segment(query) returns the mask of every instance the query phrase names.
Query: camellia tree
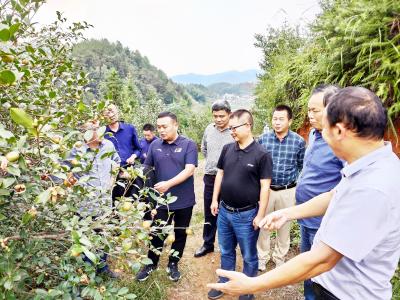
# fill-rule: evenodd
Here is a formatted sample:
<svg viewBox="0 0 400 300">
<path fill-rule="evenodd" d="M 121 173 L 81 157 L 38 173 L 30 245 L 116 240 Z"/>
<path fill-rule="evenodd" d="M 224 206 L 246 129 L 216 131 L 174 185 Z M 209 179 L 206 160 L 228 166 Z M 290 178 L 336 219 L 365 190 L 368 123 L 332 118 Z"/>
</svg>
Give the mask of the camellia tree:
<svg viewBox="0 0 400 300">
<path fill-rule="evenodd" d="M 151 221 L 141 221 L 148 206 L 143 200 L 150 196 L 159 203 L 167 203 L 175 200 L 172 196 L 162 197 L 149 188 L 141 188 L 137 194 L 138 201 L 131 202 L 129 198 L 121 198 L 114 210 L 109 207 L 101 207 L 102 214 L 95 218 L 79 215 L 79 204 L 95 196 L 82 179 L 75 180 L 72 174 L 87 171 L 91 164 L 84 155 L 71 160 L 69 164 L 64 164 L 72 148 L 82 148 L 84 138 L 88 139 L 94 133 L 90 131 L 83 132 L 77 130 L 84 122 L 101 120 L 101 112 L 106 104 L 101 101 L 86 102 L 83 96 L 88 82 L 88 76 L 75 67 L 71 55 L 73 44 L 83 38 L 82 32 L 90 26 L 86 22 L 68 25 L 61 13 L 53 24 L 40 27 L 31 23 L 33 16 L 45 0 L 4 0 L 0 5 L 0 228 L 0 299 L 73 299 L 77 297 L 99 299 L 132 299 L 136 296 L 129 293 L 129 289 L 118 285 L 101 273 L 95 271 L 102 266 L 100 257 L 106 252 L 116 266 L 127 271 L 136 271 L 149 261 L 146 255 L 150 242 L 152 231 L 161 229 L 164 234 L 171 232 L 171 227 L 160 223 L 158 227 L 150 227 Z M 143 181 L 146 176 L 141 168 L 130 168 L 127 172 L 130 185 L 139 178 Z M 83 257 L 89 258 L 93 263 L 85 263 Z M 104 133 L 104 127 L 100 127 L 98 134 Z"/>
</svg>

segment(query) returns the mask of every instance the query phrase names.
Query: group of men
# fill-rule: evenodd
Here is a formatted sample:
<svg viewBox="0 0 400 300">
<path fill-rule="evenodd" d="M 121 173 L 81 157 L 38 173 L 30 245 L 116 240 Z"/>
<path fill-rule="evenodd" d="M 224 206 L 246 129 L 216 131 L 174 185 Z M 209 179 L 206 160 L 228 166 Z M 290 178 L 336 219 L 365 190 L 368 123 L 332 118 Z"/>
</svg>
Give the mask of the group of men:
<svg viewBox="0 0 400 300">
<path fill-rule="evenodd" d="M 200 149 L 205 156 L 203 245 L 193 254 L 197 258 L 214 251 L 217 232 L 221 259 L 218 283 L 209 285 L 208 299 L 218 299 L 226 293 L 239 295 L 239 299 L 254 299 L 254 293 L 304 280 L 305 299 L 390 299 L 391 291 L 390 280 L 394 273 L 400 254 L 400 205 L 395 193 L 400 181 L 400 161 L 392 151 L 390 143 L 384 142 L 383 137 L 387 122 L 387 116 L 380 99 L 369 90 L 358 87 L 340 88 L 323 84 L 312 91 L 308 104 L 308 116 L 311 127 L 307 145 L 301 136 L 290 130 L 293 114 L 289 106 L 279 105 L 274 108 L 271 121 L 272 128 L 255 140 L 252 133 L 254 123 L 251 112 L 241 109 L 232 112 L 228 101 L 216 101 L 211 108 L 214 122 L 205 129 Z M 154 128 L 149 125 L 144 126 L 144 139 L 139 144 L 134 126 L 119 121 L 116 106 L 110 106 L 104 114 L 109 121 L 106 137 L 116 149 L 122 166 L 132 164 L 138 157 L 145 166 L 154 168 L 155 176 L 154 189 L 163 194 L 170 192 L 178 199 L 168 206 L 158 206 L 153 221 L 162 220 L 170 224 L 174 222 L 175 240 L 170 247 L 177 252 L 169 257 L 167 271 L 171 280 L 176 281 L 182 277 L 177 265 L 184 251 L 187 235 L 185 229 L 189 226 L 195 201 L 193 174 L 198 162 L 197 146 L 194 142 L 178 133 L 178 119 L 172 112 L 161 112 L 157 119 L 158 138 L 153 134 Z M 148 257 L 153 263 L 143 267 L 136 276 L 137 281 L 145 281 L 157 267 L 165 236 L 155 231 Z M 290 220 L 299 219 L 302 253 L 285 263 L 285 258 L 290 246 Z M 235 272 L 237 243 L 243 256 L 243 274 Z M 270 233 L 276 230 L 275 249 L 271 250 Z M 275 264 L 275 268 L 258 276 L 259 271 L 264 272 L 270 260 Z M 114 187 L 113 199 L 123 195 Z"/>
</svg>

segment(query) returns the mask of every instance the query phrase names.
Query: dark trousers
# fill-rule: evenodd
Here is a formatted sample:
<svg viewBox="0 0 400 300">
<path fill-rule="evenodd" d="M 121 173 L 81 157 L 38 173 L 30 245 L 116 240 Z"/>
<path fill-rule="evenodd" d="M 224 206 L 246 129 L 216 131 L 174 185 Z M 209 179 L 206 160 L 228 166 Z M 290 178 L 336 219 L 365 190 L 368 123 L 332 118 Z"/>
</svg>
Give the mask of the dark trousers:
<svg viewBox="0 0 400 300">
<path fill-rule="evenodd" d="M 169 262 L 178 262 L 182 256 L 185 246 L 187 237 L 186 230 L 189 226 L 192 214 L 193 207 L 189 207 L 187 208 L 170 211 L 163 209 L 157 209 L 157 214 L 154 218 L 153 225 L 160 226 L 156 220 L 166 221 L 169 226 L 174 220 L 174 226 L 175 240 L 172 244 L 170 248 L 178 252 L 178 255 L 169 257 Z M 162 234 L 162 230 L 158 230 L 152 234 L 153 239 L 151 241 L 153 247 L 161 252 L 163 247 L 165 238 L 166 236 Z M 148 256 L 152 261 L 154 265 L 157 266 L 159 259 L 159 255 L 149 249 Z"/>
<path fill-rule="evenodd" d="M 204 215 L 205 221 L 203 229 L 203 234 L 204 246 L 207 248 L 213 248 L 214 246 L 215 239 L 217 227 L 217 216 L 213 216 L 210 208 L 212 201 L 213 192 L 215 179 L 216 175 L 209 175 L 205 174 L 203 179 L 204 185 Z"/>
<path fill-rule="evenodd" d="M 341 300 L 338 298 L 326 289 L 320 285 L 314 282 L 313 281 L 312 285 L 316 298 L 314 299 L 321 300 Z"/>
</svg>

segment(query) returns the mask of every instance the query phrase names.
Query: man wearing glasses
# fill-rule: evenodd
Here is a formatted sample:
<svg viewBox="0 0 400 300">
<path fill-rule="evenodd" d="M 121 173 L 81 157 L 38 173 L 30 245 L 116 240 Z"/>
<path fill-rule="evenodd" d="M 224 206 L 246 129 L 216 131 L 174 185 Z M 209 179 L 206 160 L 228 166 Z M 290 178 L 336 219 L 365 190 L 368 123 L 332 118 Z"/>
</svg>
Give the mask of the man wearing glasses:
<svg viewBox="0 0 400 300">
<path fill-rule="evenodd" d="M 268 213 L 295 205 L 295 192 L 296 182 L 299 174 L 302 169 L 305 150 L 305 143 L 304 139 L 294 132 L 289 129 L 292 122 L 292 112 L 291 108 L 285 105 L 278 105 L 274 110 L 272 120 L 272 130 L 262 135 L 259 139 L 259 143 L 271 154 L 273 163 L 272 181 L 269 201 L 267 209 Z M 290 221 L 277 231 L 276 244 L 272 254 L 272 258 L 276 266 L 284 264 L 284 257 L 288 252 L 290 245 Z M 261 230 L 258 241 L 257 246 L 259 261 L 259 270 L 264 272 L 270 257 L 270 240 L 269 231 Z"/>
<path fill-rule="evenodd" d="M 270 156 L 264 148 L 255 141 L 252 134 L 253 118 L 249 111 L 241 109 L 232 113 L 229 122 L 229 128 L 235 141 L 224 146 L 217 164 L 217 170 L 211 207 L 211 211 L 214 216 L 218 215 L 217 221 L 218 239 L 221 256 L 221 268 L 225 270 L 235 270 L 236 264 L 236 247 L 239 243 L 243 259 L 243 272 L 248 276 L 253 277 L 258 275 L 258 261 L 256 244 L 259 232 L 258 225 L 265 213 L 268 201 L 269 188 L 272 174 L 272 161 Z M 224 295 L 222 291 L 211 289 L 208 294 L 208 299 L 217 299 Z M 250 294 L 240 295 L 239 299 L 254 299 L 254 295 Z M 218 282 L 226 282 L 228 278 L 220 277 Z"/>
</svg>

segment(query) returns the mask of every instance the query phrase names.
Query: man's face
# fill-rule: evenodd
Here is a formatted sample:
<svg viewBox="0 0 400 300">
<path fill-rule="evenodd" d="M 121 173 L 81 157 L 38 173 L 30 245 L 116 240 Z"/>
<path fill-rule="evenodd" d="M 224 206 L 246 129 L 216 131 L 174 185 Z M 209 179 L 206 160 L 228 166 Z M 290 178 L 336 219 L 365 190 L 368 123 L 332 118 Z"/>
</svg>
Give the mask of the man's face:
<svg viewBox="0 0 400 300">
<path fill-rule="evenodd" d="M 160 138 L 166 141 L 174 141 L 177 135 L 178 125 L 174 120 L 169 117 L 165 117 L 157 119 L 157 128 Z"/>
<path fill-rule="evenodd" d="M 229 127 L 231 132 L 231 136 L 235 139 L 234 140 L 239 142 L 244 141 L 251 133 L 251 127 L 247 119 L 242 117 L 243 118 L 233 118 L 229 120 Z"/>
<path fill-rule="evenodd" d="M 111 124 L 117 122 L 119 119 L 119 113 L 117 108 L 115 105 L 111 105 L 105 109 L 103 114 L 107 122 L 107 123 Z"/>
<path fill-rule="evenodd" d="M 320 131 L 322 130 L 322 121 L 324 109 L 323 100 L 323 94 L 324 96 L 323 92 L 312 95 L 308 103 L 308 116 L 311 126 L 317 130 Z"/>
<path fill-rule="evenodd" d="M 276 111 L 273 113 L 272 122 L 272 126 L 275 132 L 278 133 L 284 133 L 288 131 L 290 126 L 292 122 L 292 120 L 289 120 L 288 116 L 288 112 L 285 110 L 281 110 L 283 111 Z"/>
<path fill-rule="evenodd" d="M 153 141 L 154 135 L 154 133 L 153 132 L 149 130 L 145 130 L 144 132 L 143 130 L 143 135 L 146 140 L 150 142 L 152 139 Z"/>
<path fill-rule="evenodd" d="M 228 126 L 229 122 L 229 118 L 230 114 L 224 110 L 220 110 L 216 111 L 213 111 L 212 113 L 214 121 L 214 122 L 219 129 L 224 129 Z"/>
</svg>

